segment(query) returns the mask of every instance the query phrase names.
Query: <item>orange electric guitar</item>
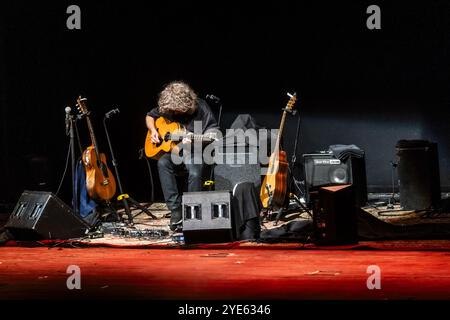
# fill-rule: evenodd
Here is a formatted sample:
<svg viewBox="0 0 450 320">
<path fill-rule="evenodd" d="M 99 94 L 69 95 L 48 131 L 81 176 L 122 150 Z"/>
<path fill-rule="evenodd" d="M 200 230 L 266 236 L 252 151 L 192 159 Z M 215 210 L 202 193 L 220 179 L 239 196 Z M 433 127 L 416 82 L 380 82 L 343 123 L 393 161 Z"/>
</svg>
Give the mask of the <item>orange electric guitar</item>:
<svg viewBox="0 0 450 320">
<path fill-rule="evenodd" d="M 113 197 L 116 192 L 116 182 L 113 175 L 107 166 L 105 154 L 104 153 L 100 153 L 94 132 L 90 117 L 90 111 L 88 111 L 86 104 L 86 98 L 77 97 L 77 105 L 79 110 L 86 118 L 92 145 L 90 146 L 83 152 L 82 159 L 86 172 L 86 185 L 89 196 L 94 199 L 108 201 Z"/>
<path fill-rule="evenodd" d="M 181 124 L 169 120 L 163 117 L 160 117 L 155 120 L 155 127 L 159 136 L 159 143 L 153 143 L 151 140 L 151 135 L 149 130 L 147 134 L 145 142 L 145 153 L 148 158 L 159 159 L 163 155 L 177 148 L 177 144 L 186 137 L 190 138 L 193 141 L 212 142 L 217 140 L 216 134 L 212 133 L 200 134 L 196 134 L 186 131 Z"/>
<path fill-rule="evenodd" d="M 290 99 L 285 108 L 282 117 L 280 127 L 278 133 L 274 151 L 271 155 L 267 172 L 262 184 L 260 194 L 260 198 L 264 209 L 265 208 L 275 209 L 283 207 L 286 197 L 287 185 L 288 165 L 286 152 L 280 149 L 281 136 L 282 136 L 286 119 L 287 113 L 291 111 L 296 101 L 296 94 L 290 95 Z"/>
</svg>

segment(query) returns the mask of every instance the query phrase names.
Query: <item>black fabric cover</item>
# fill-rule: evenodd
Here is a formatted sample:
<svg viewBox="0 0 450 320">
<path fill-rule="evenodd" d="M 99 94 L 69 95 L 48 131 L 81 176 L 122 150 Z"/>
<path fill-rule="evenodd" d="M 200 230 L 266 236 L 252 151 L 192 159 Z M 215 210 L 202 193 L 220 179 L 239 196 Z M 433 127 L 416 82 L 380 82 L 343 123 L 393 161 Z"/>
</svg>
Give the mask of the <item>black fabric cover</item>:
<svg viewBox="0 0 450 320">
<path fill-rule="evenodd" d="M 259 125 L 255 119 L 249 114 L 239 114 L 235 119 L 231 126 L 230 125 L 230 129 L 244 129 L 242 130 L 251 129 L 256 129 L 254 130 L 262 129 L 263 127 Z"/>
<path fill-rule="evenodd" d="M 260 241 L 271 242 L 294 241 L 306 242 L 312 235 L 313 230 L 312 225 L 312 220 L 295 220 L 276 228 L 265 230 L 261 233 Z"/>
<path fill-rule="evenodd" d="M 358 234 L 359 240 L 406 240 L 441 239 L 450 239 L 450 223 L 424 223 L 409 225 L 396 225 L 380 220 L 364 210 L 360 209 L 357 216 L 358 221 Z M 261 241 L 270 242 L 276 242 L 289 241 L 304 242 L 311 240 L 313 230 L 311 220 L 295 220 L 276 228 L 261 232 Z"/>
<path fill-rule="evenodd" d="M 266 127 L 262 126 L 258 123 L 254 117 L 249 114 L 239 114 L 235 119 L 229 128 L 235 130 L 228 133 L 223 137 L 223 144 L 227 146 L 233 145 L 234 146 L 246 146 L 259 147 L 258 143 L 252 145 L 252 140 L 248 139 L 237 139 L 237 141 L 245 141 L 244 145 L 237 144 L 233 138 L 236 136 L 242 135 L 242 137 L 251 135 L 245 132 L 249 129 L 255 129 L 255 136 L 253 140 L 255 142 L 259 140 L 259 129 L 267 129 Z M 267 138 L 267 143 L 270 148 L 270 142 L 276 140 L 276 136 L 273 132 L 269 131 Z"/>
<path fill-rule="evenodd" d="M 259 195 L 253 183 L 251 182 L 243 182 L 236 185 L 233 191 L 232 204 L 232 208 L 235 228 L 238 240 L 257 239 L 260 237 L 260 222 L 259 218 L 262 207 Z"/>
<path fill-rule="evenodd" d="M 331 151 L 336 158 L 343 161 L 350 157 L 355 157 L 360 158 L 364 157 L 364 151 L 360 149 L 360 148 L 353 144 L 351 145 L 344 145 L 338 144 L 336 145 L 330 145 L 329 147 L 329 151 Z"/>
</svg>

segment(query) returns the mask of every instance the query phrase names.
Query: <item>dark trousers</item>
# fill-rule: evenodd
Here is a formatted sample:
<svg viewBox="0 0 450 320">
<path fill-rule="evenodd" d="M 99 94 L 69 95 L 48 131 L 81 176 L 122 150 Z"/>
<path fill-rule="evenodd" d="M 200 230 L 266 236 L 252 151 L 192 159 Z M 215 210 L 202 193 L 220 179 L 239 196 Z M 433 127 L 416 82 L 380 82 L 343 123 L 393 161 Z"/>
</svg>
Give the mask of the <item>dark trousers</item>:
<svg viewBox="0 0 450 320">
<path fill-rule="evenodd" d="M 188 173 L 188 192 L 202 191 L 202 175 L 204 164 L 193 164 L 187 163 L 179 165 L 174 164 L 171 159 L 171 154 L 167 153 L 160 158 L 157 163 L 160 180 L 165 200 L 168 208 L 173 213 L 181 213 L 181 195 L 178 190 L 176 176 L 181 170 L 186 169 Z"/>
</svg>

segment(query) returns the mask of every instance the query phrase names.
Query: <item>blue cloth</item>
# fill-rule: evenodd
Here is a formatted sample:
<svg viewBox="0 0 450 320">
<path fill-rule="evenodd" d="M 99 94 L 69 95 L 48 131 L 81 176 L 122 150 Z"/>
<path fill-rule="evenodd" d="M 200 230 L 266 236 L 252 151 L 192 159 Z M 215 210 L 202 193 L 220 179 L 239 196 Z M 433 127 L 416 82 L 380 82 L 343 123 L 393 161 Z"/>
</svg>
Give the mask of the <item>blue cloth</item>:
<svg viewBox="0 0 450 320">
<path fill-rule="evenodd" d="M 80 216 L 84 219 L 90 215 L 97 205 L 95 201 L 90 198 L 87 192 L 86 183 L 86 173 L 84 169 L 81 161 L 77 165 L 75 177 L 77 182 L 76 185 L 76 193 L 79 199 L 79 212 Z"/>
</svg>

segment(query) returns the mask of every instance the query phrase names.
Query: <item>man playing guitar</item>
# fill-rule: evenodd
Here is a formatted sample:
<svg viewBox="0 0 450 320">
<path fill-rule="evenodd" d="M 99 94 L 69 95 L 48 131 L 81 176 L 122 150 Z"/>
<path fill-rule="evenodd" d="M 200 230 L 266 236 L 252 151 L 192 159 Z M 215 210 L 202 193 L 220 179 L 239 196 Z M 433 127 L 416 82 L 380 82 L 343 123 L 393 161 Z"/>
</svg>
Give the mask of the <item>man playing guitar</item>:
<svg viewBox="0 0 450 320">
<path fill-rule="evenodd" d="M 158 129 L 155 123 L 158 118 L 162 117 L 170 121 L 177 122 L 189 132 L 194 132 L 194 122 L 197 126 L 202 128 L 202 134 L 212 129 L 218 129 L 217 122 L 210 108 L 206 102 L 198 97 L 188 84 L 180 81 L 176 81 L 168 84 L 159 95 L 158 106 L 147 113 L 146 120 L 146 125 L 148 129 L 151 142 L 157 145 L 164 137 L 160 136 Z M 176 179 L 177 167 L 181 166 L 188 170 L 188 192 L 202 191 L 202 174 L 204 167 L 204 163 L 192 163 L 185 161 L 180 165 L 174 164 L 170 152 L 159 157 L 157 165 L 162 189 L 167 206 L 171 212 L 170 229 L 174 231 L 181 226 L 182 219 L 181 196 L 178 190 Z M 186 136 L 181 143 L 188 144 L 192 141 Z"/>
</svg>

